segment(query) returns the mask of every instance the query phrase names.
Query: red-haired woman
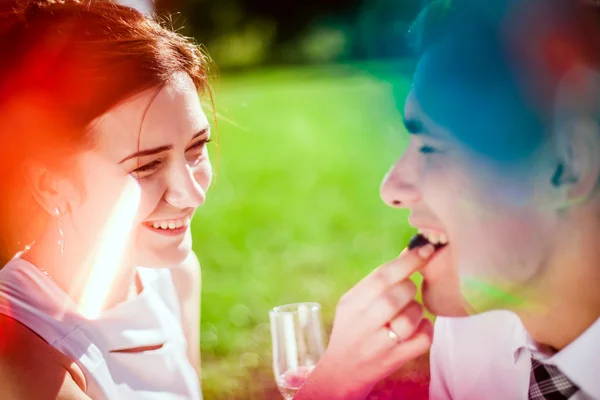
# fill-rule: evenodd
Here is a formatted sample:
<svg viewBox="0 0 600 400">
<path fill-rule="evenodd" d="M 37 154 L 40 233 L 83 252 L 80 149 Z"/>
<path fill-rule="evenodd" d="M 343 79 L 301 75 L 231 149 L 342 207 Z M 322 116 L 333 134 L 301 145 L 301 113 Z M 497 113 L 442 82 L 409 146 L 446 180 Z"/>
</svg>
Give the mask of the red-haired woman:
<svg viewBox="0 0 600 400">
<path fill-rule="evenodd" d="M 197 207 L 203 203 L 213 174 L 206 147 L 211 133 L 197 93 L 208 96 L 208 59 L 192 42 L 129 8 L 102 1 L 40 0 L 11 4 L 0 16 L 0 81 L 0 259 L 4 266 L 0 272 L 0 392 L 4 399 L 201 399 L 198 377 L 197 338 L 197 320 L 190 325 L 185 301 L 177 281 L 193 288 L 186 293 L 197 298 L 194 279 L 187 279 L 188 274 L 170 271 L 169 266 L 186 266 L 198 279 L 198 268 L 191 247 L 190 222 Z"/>
</svg>

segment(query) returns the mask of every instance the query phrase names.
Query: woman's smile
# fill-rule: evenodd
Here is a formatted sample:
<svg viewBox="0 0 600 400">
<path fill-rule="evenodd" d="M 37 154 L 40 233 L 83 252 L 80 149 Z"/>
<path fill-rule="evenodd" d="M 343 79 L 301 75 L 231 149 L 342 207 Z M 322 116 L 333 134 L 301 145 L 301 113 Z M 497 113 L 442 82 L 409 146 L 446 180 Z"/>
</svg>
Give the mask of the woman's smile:
<svg viewBox="0 0 600 400">
<path fill-rule="evenodd" d="M 190 225 L 192 218 L 192 213 L 179 217 L 144 222 L 143 225 L 153 232 L 163 235 L 170 236 L 178 236 L 184 234 L 188 229 Z"/>
</svg>

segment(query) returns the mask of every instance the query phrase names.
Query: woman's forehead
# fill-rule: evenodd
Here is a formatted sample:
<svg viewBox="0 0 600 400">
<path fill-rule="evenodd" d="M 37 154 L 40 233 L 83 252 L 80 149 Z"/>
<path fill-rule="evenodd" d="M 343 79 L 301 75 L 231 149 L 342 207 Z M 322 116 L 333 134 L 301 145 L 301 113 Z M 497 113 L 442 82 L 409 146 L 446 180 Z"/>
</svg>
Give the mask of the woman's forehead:
<svg viewBox="0 0 600 400">
<path fill-rule="evenodd" d="M 126 99 L 95 120 L 91 126 L 100 127 L 107 126 L 111 128 L 116 126 L 123 127 L 135 127 L 139 130 L 149 114 L 159 112 L 160 114 L 169 115 L 169 109 L 178 107 L 183 101 L 189 103 L 190 92 L 194 98 L 197 92 L 194 84 L 190 77 L 184 72 L 173 74 L 170 80 L 160 86 L 149 88 Z"/>
<path fill-rule="evenodd" d="M 140 147 L 153 147 L 173 144 L 177 141 L 187 142 L 192 135 L 208 127 L 208 121 L 203 111 L 193 83 L 188 84 L 185 79 L 171 80 L 162 87 L 148 90 L 128 99 L 99 118 L 94 122 L 93 131 L 96 136 L 96 141 L 101 149 L 118 147 L 126 151 Z"/>
</svg>

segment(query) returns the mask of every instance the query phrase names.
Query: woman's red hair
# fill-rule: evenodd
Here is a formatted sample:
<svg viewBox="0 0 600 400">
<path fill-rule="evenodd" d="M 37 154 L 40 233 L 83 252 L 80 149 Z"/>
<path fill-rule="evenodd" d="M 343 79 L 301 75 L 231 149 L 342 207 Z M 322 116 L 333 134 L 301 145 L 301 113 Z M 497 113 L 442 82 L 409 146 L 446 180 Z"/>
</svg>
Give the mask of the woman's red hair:
<svg viewBox="0 0 600 400">
<path fill-rule="evenodd" d="M 93 144 L 93 136 L 89 128 L 92 121 L 131 96 L 151 88 L 161 88 L 176 72 L 185 72 L 190 76 L 199 91 L 210 95 L 209 78 L 209 59 L 195 43 L 131 8 L 104 1 L 86 0 L 35 0 L 2 2 L 0 13 L 0 178 L 0 246 L 0 256 L 10 256 L 35 236 L 35 206 L 25 184 L 20 167 L 25 160 L 34 159 L 57 169 L 68 168 L 70 156 Z"/>
</svg>

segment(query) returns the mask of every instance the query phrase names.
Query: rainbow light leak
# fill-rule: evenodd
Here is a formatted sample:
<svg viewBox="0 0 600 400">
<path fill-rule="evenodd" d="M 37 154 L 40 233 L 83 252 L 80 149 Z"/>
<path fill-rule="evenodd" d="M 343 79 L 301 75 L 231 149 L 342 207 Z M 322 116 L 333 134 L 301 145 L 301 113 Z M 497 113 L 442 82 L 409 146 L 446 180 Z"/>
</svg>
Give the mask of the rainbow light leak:
<svg viewBox="0 0 600 400">
<path fill-rule="evenodd" d="M 526 309 L 531 310 L 536 309 L 535 305 L 525 296 L 520 296 L 515 293 L 520 292 L 519 288 L 514 285 L 497 282 L 493 283 L 480 278 L 462 276 L 461 279 L 461 290 L 470 307 L 470 314 L 479 313 L 493 309 L 504 308 L 515 310 L 519 309 L 524 310 Z"/>
</svg>

